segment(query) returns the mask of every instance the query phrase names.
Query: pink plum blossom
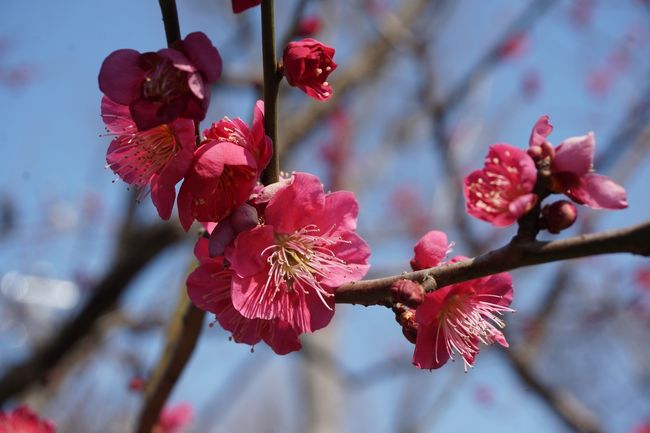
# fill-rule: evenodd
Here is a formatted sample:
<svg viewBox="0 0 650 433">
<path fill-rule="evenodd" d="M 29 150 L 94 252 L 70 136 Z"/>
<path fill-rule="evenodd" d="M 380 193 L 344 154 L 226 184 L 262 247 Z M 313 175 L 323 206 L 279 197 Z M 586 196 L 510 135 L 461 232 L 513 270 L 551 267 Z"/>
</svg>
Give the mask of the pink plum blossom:
<svg viewBox="0 0 650 433">
<path fill-rule="evenodd" d="M 550 153 L 551 163 L 551 191 L 558 193 L 563 193 L 577 203 L 596 209 L 622 209 L 627 207 L 626 193 L 624 188 L 607 177 L 594 173 L 593 164 L 595 145 L 595 136 L 592 131 L 583 136 L 567 138 Z M 545 144 L 550 146 L 546 140 L 553 128 L 549 121 L 549 116 L 540 117 L 533 128 L 530 143 L 531 148 Z"/>
<path fill-rule="evenodd" d="M 347 282 L 358 280 L 367 273 L 370 252 L 367 244 L 355 233 L 358 205 L 352 192 L 342 191 L 326 194 L 318 178 L 306 173 L 294 173 L 290 183 L 277 191 L 270 199 L 264 213 L 264 224 L 240 233 L 231 246 L 226 249 L 225 255 L 234 273 L 232 283 L 232 299 L 234 307 L 246 318 L 268 320 L 279 319 L 288 323 L 290 327 L 299 333 L 312 332 L 327 325 L 334 314 L 334 292 L 337 287 Z"/>
<path fill-rule="evenodd" d="M 169 220 L 176 195 L 175 186 L 183 177 L 190 166 L 195 145 L 194 121 L 186 119 L 179 119 L 141 132 L 131 117 L 127 106 L 118 104 L 105 97 L 102 100 L 102 117 L 110 134 L 115 136 L 108 149 L 106 158 L 108 166 L 124 181 L 141 190 L 141 197 L 150 191 L 152 200 L 161 218 Z"/>
<path fill-rule="evenodd" d="M 320 31 L 322 24 L 320 17 L 316 16 L 309 16 L 301 19 L 297 26 L 296 33 L 298 36 L 307 37 L 312 36 Z"/>
<path fill-rule="evenodd" d="M 151 433 L 183 433 L 187 432 L 187 428 L 191 423 L 194 416 L 194 411 L 191 405 L 187 403 L 181 403 L 172 407 L 165 407 L 160 415 L 159 420 Z"/>
<path fill-rule="evenodd" d="M 46 420 L 41 420 L 31 409 L 26 406 L 21 406 L 10 412 L 6 412 L 0 411 L 0 433 L 54 433 L 55 429 L 54 424 Z"/>
<path fill-rule="evenodd" d="M 144 130 L 173 121 L 178 118 L 186 118 L 199 121 L 204 119 L 210 101 L 210 92 L 207 85 L 216 81 L 221 74 L 222 66 L 220 54 L 203 32 L 195 32 L 187 35 L 185 39 L 174 43 L 172 47 L 153 52 L 141 53 L 131 49 L 121 49 L 113 52 L 104 60 L 99 75 L 99 87 L 107 97 L 119 104 L 128 106 L 133 119 L 140 130 Z"/>
<path fill-rule="evenodd" d="M 179 191 L 178 203 L 180 222 L 187 231 L 194 220 L 219 222 L 249 198 L 259 176 L 270 160 L 272 152 L 272 142 L 264 132 L 263 103 L 259 100 L 255 107 L 252 128 L 240 119 L 231 120 L 226 117 L 205 131 L 205 140 L 195 151 L 191 166 Z"/>
<path fill-rule="evenodd" d="M 284 73 L 289 84 L 299 88 L 312 98 L 322 101 L 329 99 L 333 93 L 332 87 L 327 81 L 329 74 L 335 70 L 337 66 L 333 59 L 335 53 L 334 49 L 312 38 L 307 38 L 300 41 L 294 42 L 290 42 L 285 49 L 283 57 Z"/>
<path fill-rule="evenodd" d="M 240 13 L 250 8 L 260 5 L 262 0 L 232 0 L 232 8 L 234 13 Z"/>
<path fill-rule="evenodd" d="M 485 160 L 485 165 L 483 169 L 474 171 L 464 179 L 464 191 L 467 212 L 475 217 L 488 222 L 497 227 L 504 227 L 510 225 L 534 207 L 538 200 L 537 195 L 533 193 L 537 175 L 535 164 L 531 157 L 523 151 L 507 144 L 493 144 L 490 148 Z"/>
<path fill-rule="evenodd" d="M 435 369 L 440 367 L 456 354 L 463 358 L 465 370 L 473 366 L 475 358 L 479 351 L 479 343 L 490 344 L 496 342 L 507 348 L 508 344 L 501 330 L 506 325 L 500 317 L 505 312 L 514 311 L 509 308 L 513 296 L 512 279 L 506 272 L 446 286 L 426 294 L 423 303 L 416 309 L 417 333 L 416 346 L 412 362 L 416 367 L 424 369 Z M 441 252 L 448 248 L 447 237 L 441 232 L 431 232 L 418 241 L 419 247 L 414 249 L 415 255 L 411 263 L 426 263 L 428 267 L 440 264 Z M 451 261 L 463 259 L 460 255 Z"/>
<path fill-rule="evenodd" d="M 231 284 L 233 271 L 227 267 L 223 256 L 211 257 L 208 253 L 208 239 L 200 238 L 195 247 L 195 255 L 199 262 L 199 267 L 190 274 L 187 281 L 188 294 L 193 303 L 199 308 L 212 313 L 216 315 L 216 319 L 223 328 L 232 333 L 232 337 L 235 342 L 254 345 L 263 340 L 278 354 L 286 354 L 300 349 L 301 345 L 298 339 L 298 333 L 291 328 L 287 322 L 277 319 L 267 320 L 246 318 L 234 308 L 231 295 Z"/>
</svg>

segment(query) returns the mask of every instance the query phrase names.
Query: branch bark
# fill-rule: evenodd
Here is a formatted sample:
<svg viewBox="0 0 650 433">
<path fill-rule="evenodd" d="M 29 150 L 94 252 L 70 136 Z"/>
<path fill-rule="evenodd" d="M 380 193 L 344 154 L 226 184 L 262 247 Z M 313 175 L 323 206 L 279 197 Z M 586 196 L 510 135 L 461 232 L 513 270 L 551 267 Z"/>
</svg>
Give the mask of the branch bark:
<svg viewBox="0 0 650 433">
<path fill-rule="evenodd" d="M 396 280 L 407 279 L 422 282 L 433 279 L 437 288 L 497 273 L 532 265 L 602 254 L 617 253 L 629 253 L 647 256 L 650 255 L 650 220 L 644 223 L 626 228 L 576 236 L 556 241 L 511 242 L 505 246 L 477 257 L 428 269 L 378 279 L 354 282 L 343 285 L 336 291 L 336 302 L 369 305 L 383 304 L 390 298 L 390 287 Z"/>
</svg>

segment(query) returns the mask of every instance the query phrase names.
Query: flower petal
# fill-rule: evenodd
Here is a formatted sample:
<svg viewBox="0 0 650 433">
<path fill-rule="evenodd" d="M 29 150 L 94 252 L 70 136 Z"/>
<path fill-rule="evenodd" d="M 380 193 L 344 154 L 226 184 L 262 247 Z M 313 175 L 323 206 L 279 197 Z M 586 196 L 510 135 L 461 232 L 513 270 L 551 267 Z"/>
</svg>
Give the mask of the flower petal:
<svg viewBox="0 0 650 433">
<path fill-rule="evenodd" d="M 583 204 L 594 209 L 623 209 L 628 206 L 625 189 L 620 185 L 616 183 L 606 176 L 590 173 L 580 178 L 579 185 L 565 192 L 568 196 L 579 204 Z"/>
<path fill-rule="evenodd" d="M 586 174 L 591 170 L 593 163 L 595 143 L 595 137 L 593 132 L 589 132 L 587 135 L 569 138 L 563 141 L 555 150 L 555 156 L 553 160 L 552 167 L 552 172 L 568 172 L 580 175 Z"/>
<path fill-rule="evenodd" d="M 533 128 L 529 140 L 529 146 L 533 147 L 540 146 L 545 142 L 547 137 L 549 136 L 553 129 L 553 126 L 550 124 L 548 115 L 543 115 L 538 119 Z"/>
<path fill-rule="evenodd" d="M 442 259 L 446 256 L 449 249 L 449 245 L 447 236 L 444 232 L 438 231 L 429 231 L 414 245 L 414 256 L 410 262 L 413 270 L 419 270 L 434 267 L 438 265 Z"/>
<path fill-rule="evenodd" d="M 274 226 L 276 232 L 281 233 L 291 233 L 313 222 L 315 216 L 320 214 L 323 210 L 325 202 L 325 196 L 322 185 L 316 176 L 306 173 L 295 172 L 290 184 L 276 193 L 270 200 L 265 212 L 266 223 Z M 290 209 L 299 209 L 299 212 L 286 212 Z"/>
<path fill-rule="evenodd" d="M 121 49 L 115 51 L 108 56 L 102 64 L 98 78 L 100 90 L 113 101 L 119 104 L 128 105 L 139 97 L 141 83 L 145 80 L 144 72 L 139 66 L 138 61 L 141 54 L 137 51 L 130 49 Z"/>
</svg>

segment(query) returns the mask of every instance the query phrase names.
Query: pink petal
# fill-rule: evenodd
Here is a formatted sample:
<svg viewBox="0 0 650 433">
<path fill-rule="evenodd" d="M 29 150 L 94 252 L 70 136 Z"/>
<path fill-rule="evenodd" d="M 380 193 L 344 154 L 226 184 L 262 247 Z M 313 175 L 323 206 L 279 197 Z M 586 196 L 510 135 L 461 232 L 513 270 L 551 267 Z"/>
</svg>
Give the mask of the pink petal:
<svg viewBox="0 0 650 433">
<path fill-rule="evenodd" d="M 266 260 L 267 255 L 262 256 L 259 252 L 263 251 L 268 246 L 275 244 L 274 228 L 266 224 L 240 233 L 235 240 L 234 246 L 226 249 L 225 255 L 235 273 L 242 278 L 246 277 L 250 277 L 260 272 L 266 271 L 269 266 Z"/>
<path fill-rule="evenodd" d="M 140 86 L 144 79 L 144 71 L 139 67 L 138 62 L 140 57 L 140 53 L 131 49 L 120 49 L 112 53 L 106 58 L 102 64 L 98 78 L 100 90 L 116 103 L 124 105 L 128 105 L 140 96 Z"/>
<path fill-rule="evenodd" d="M 193 121 L 186 119 L 178 119 L 169 125 L 176 141 L 176 145 L 180 148 L 165 168 L 160 174 L 161 181 L 171 185 L 175 185 L 185 176 L 191 165 L 196 141 Z"/>
<path fill-rule="evenodd" d="M 555 155 L 552 166 L 552 172 L 568 172 L 580 175 L 586 174 L 591 170 L 593 163 L 595 143 L 595 137 L 592 131 L 586 135 L 577 137 L 572 137 L 565 140 L 556 148 Z"/>
<path fill-rule="evenodd" d="M 109 132 L 120 135 L 135 132 L 137 129 L 131 117 L 128 106 L 116 103 L 104 95 L 101 102 L 101 107 L 102 119 L 106 126 Z"/>
<path fill-rule="evenodd" d="M 270 200 L 265 212 L 266 222 L 274 226 L 276 233 L 291 233 L 312 223 L 315 217 L 320 214 L 323 210 L 325 202 L 325 196 L 322 185 L 316 176 L 306 173 L 295 172 L 293 176 L 291 184 L 277 192 Z"/>
<path fill-rule="evenodd" d="M 550 124 L 548 115 L 542 115 L 537 121 L 532 129 L 529 141 L 529 145 L 532 147 L 541 146 L 545 142 L 547 137 L 549 136 L 553 129 L 553 126 Z"/>
<path fill-rule="evenodd" d="M 439 329 L 436 321 L 432 325 L 426 326 L 419 326 L 418 329 L 416 344 L 413 357 L 413 363 L 417 368 L 424 369 L 436 369 L 441 367 L 449 360 L 449 354 L 446 347 L 446 338 L 443 331 Z"/>
<path fill-rule="evenodd" d="M 510 221 L 508 225 L 518 219 L 529 211 L 534 207 L 537 202 L 537 194 L 530 193 L 518 197 L 514 200 L 508 205 L 508 209 L 510 214 L 507 219 Z"/>
<path fill-rule="evenodd" d="M 622 186 L 616 183 L 606 176 L 590 173 L 580 178 L 580 185 L 566 192 L 568 196 L 578 203 L 583 204 L 594 209 L 623 209 L 627 207 L 626 191 Z"/>
<path fill-rule="evenodd" d="M 232 8 L 234 13 L 240 13 L 247 9 L 251 8 L 260 4 L 261 4 L 261 0 L 232 0 Z"/>
<path fill-rule="evenodd" d="M 286 322 L 274 319 L 262 334 L 264 340 L 273 350 L 277 355 L 284 355 L 294 351 L 300 350 L 302 346 L 298 337 L 298 333 Z"/>
<path fill-rule="evenodd" d="M 228 244 L 241 232 L 254 228 L 258 222 L 258 215 L 255 208 L 247 204 L 243 204 L 237 208 L 227 217 L 219 222 L 216 227 L 212 232 L 210 236 L 209 249 L 211 256 L 215 257 L 223 254 Z"/>
<path fill-rule="evenodd" d="M 338 258 L 344 261 L 347 265 L 345 269 L 332 269 L 327 276 L 322 278 L 321 284 L 334 288 L 351 281 L 355 281 L 364 277 L 369 269 L 368 260 L 371 253 L 369 246 L 362 238 L 352 231 L 340 233 L 340 241 L 329 248 L 332 253 Z"/>
<path fill-rule="evenodd" d="M 166 183 L 159 181 L 160 177 L 155 175 L 151 183 L 151 199 L 156 208 L 159 215 L 163 220 L 167 220 L 170 218 L 176 196 L 175 185 Z"/>
<path fill-rule="evenodd" d="M 359 208 L 355 195 L 349 191 L 336 191 L 325 196 L 325 204 L 321 215 L 314 215 L 314 223 L 320 228 L 321 234 L 329 234 L 338 233 L 342 231 L 352 231 L 356 230 L 356 224 L 358 216 Z"/>
<path fill-rule="evenodd" d="M 447 236 L 444 232 L 438 231 L 429 231 L 418 241 L 414 247 L 414 256 L 411 262 L 412 270 L 419 270 L 437 266 L 440 262 L 446 256 L 449 249 L 449 245 Z"/>
</svg>

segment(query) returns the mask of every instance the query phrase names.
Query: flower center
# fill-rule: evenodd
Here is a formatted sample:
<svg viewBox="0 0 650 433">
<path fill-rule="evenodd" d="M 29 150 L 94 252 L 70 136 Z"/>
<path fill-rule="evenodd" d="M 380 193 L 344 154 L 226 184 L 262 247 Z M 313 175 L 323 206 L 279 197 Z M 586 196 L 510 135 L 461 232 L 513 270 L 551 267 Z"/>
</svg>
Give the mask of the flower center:
<svg viewBox="0 0 650 433">
<path fill-rule="evenodd" d="M 334 296 L 319 282 L 333 271 L 348 270 L 348 264 L 333 253 L 329 247 L 341 241 L 340 239 L 333 239 L 316 235 L 321 231 L 314 225 L 308 225 L 290 235 L 280 234 L 276 236 L 276 243 L 266 248 L 261 254 L 272 251 L 267 260 L 270 266 L 268 278 L 261 296 L 260 303 L 265 296 L 269 288 L 273 287 L 272 297 L 279 291 L 309 293 L 311 289 L 315 290 L 321 301 L 327 308 L 332 310 L 324 298 Z"/>
<path fill-rule="evenodd" d="M 148 130 L 119 135 L 111 146 L 115 145 L 115 149 L 109 150 L 107 157 L 108 166 L 128 183 L 141 187 L 147 185 L 154 174 L 158 174 L 164 170 L 179 150 L 179 145 L 169 125 L 163 124 Z"/>
<path fill-rule="evenodd" d="M 187 82 L 186 73 L 176 68 L 171 61 L 164 59 L 157 63 L 153 68 L 149 70 L 145 78 L 142 89 L 144 98 L 161 101 L 167 103 L 184 93 L 187 89 Z"/>
<path fill-rule="evenodd" d="M 486 345 L 490 345 L 496 341 L 505 342 L 501 329 L 505 328 L 505 323 L 501 318 L 504 312 L 514 312 L 511 308 L 495 303 L 502 297 L 498 295 L 486 294 L 459 295 L 455 294 L 447 301 L 446 305 L 438 315 L 439 322 L 436 338 L 436 348 L 441 331 L 444 333 L 446 349 L 450 358 L 454 359 L 453 352 L 457 353 L 463 358 L 465 371 L 472 366 L 474 357 L 478 351 L 478 343 L 481 342 Z"/>
</svg>

